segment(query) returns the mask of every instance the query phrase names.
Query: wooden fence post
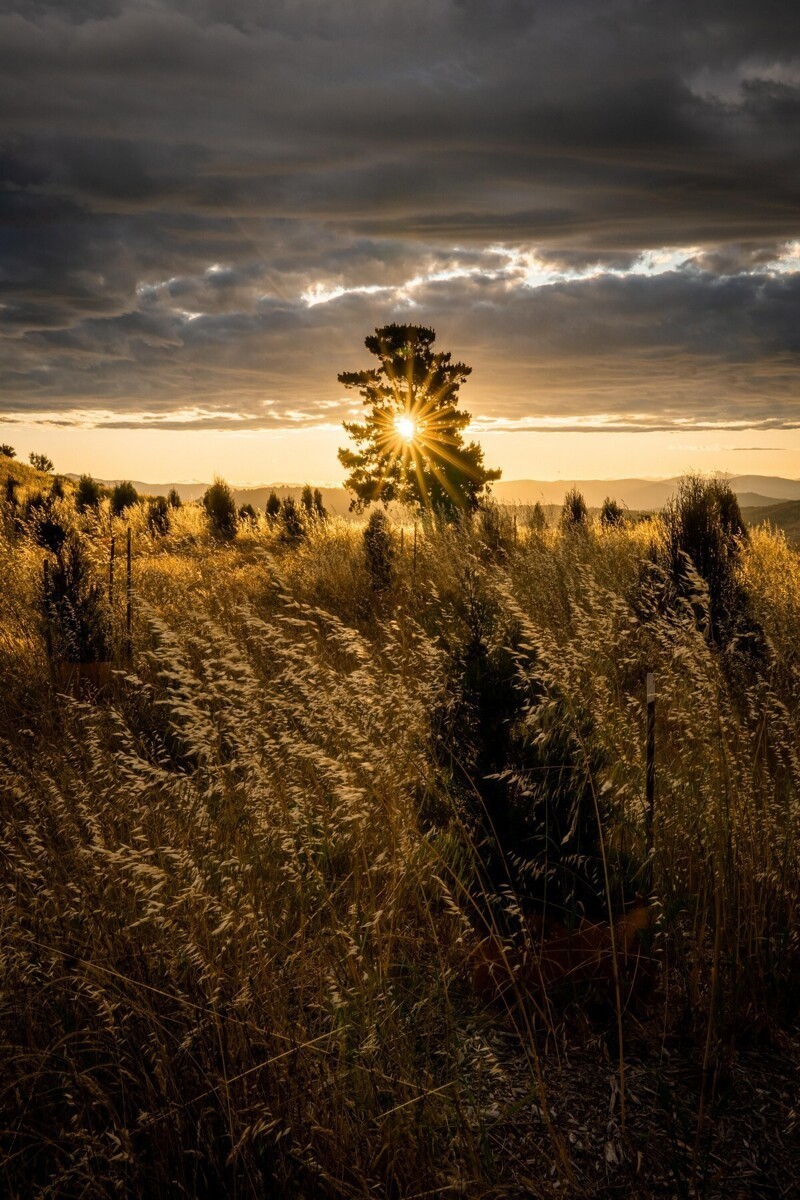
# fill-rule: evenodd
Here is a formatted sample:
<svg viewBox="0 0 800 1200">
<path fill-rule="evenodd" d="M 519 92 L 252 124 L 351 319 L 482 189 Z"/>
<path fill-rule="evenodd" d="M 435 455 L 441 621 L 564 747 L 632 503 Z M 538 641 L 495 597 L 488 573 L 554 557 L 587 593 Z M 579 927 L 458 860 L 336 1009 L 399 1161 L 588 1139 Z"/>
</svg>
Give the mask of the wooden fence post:
<svg viewBox="0 0 800 1200">
<path fill-rule="evenodd" d="M 652 858 L 654 846 L 655 786 L 655 711 L 656 697 L 655 678 L 653 672 L 648 672 L 646 679 L 646 700 L 647 706 L 646 729 L 646 774 L 645 785 L 646 807 L 646 847 L 648 858 L 648 881 L 651 888 L 653 867 Z"/>
<path fill-rule="evenodd" d="M 126 655 L 129 663 L 132 659 L 132 560 L 131 537 L 131 529 L 128 525 L 126 543 L 126 563 L 127 567 L 126 586 Z"/>
</svg>

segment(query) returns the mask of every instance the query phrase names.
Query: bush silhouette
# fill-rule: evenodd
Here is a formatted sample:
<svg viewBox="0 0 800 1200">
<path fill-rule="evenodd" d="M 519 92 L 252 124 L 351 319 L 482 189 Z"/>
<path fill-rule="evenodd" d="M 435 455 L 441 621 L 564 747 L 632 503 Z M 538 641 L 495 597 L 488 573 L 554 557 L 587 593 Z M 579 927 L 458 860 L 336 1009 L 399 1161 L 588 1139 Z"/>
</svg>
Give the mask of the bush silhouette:
<svg viewBox="0 0 800 1200">
<path fill-rule="evenodd" d="M 240 506 L 238 515 L 241 522 L 245 522 L 254 527 L 257 523 L 257 513 L 252 504 L 248 503 Z"/>
<path fill-rule="evenodd" d="M 376 508 L 371 514 L 363 534 L 365 556 L 373 590 L 379 594 L 387 591 L 391 587 L 393 575 L 394 548 L 389 523 L 384 511 Z"/>
<path fill-rule="evenodd" d="M 273 521 L 278 517 L 281 511 L 281 501 L 274 490 L 270 492 L 264 509 L 268 520 Z"/>
<path fill-rule="evenodd" d="M 726 480 L 687 475 L 680 481 L 677 492 L 662 513 L 666 536 L 667 569 L 677 594 L 694 598 L 698 590 L 692 576 L 692 567 L 708 588 L 708 633 L 713 641 L 727 642 L 737 619 L 743 615 L 743 595 L 736 578 L 736 571 L 742 548 L 748 536 L 737 497 Z"/>
<path fill-rule="evenodd" d="M 625 516 L 624 509 L 614 498 L 606 497 L 603 502 L 600 513 L 600 523 L 605 527 L 614 527 L 624 525 Z"/>
<path fill-rule="evenodd" d="M 56 656 L 68 662 L 87 662 L 108 661 L 111 657 L 111 642 L 108 610 L 102 587 L 92 579 L 89 559 L 79 539 L 74 535 L 67 538 L 46 577 L 42 598 L 44 615 L 50 626 Z"/>
<path fill-rule="evenodd" d="M 138 492 L 130 481 L 121 481 L 112 488 L 110 498 L 110 509 L 113 516 L 121 516 L 129 508 L 137 504 L 139 500 Z"/>
<path fill-rule="evenodd" d="M 169 490 L 167 497 L 167 502 L 170 508 L 179 509 L 182 507 L 182 501 L 180 495 L 174 487 Z"/>
<path fill-rule="evenodd" d="M 29 462 L 35 469 L 46 473 L 52 471 L 54 466 L 53 462 L 46 454 L 33 452 L 29 456 Z"/>
<path fill-rule="evenodd" d="M 588 524 L 588 511 L 585 500 L 582 494 L 576 487 L 566 493 L 562 507 L 561 518 L 561 525 L 563 530 L 576 530 L 585 529 Z"/>
<path fill-rule="evenodd" d="M 163 495 L 149 499 L 147 510 L 147 523 L 148 529 L 153 536 L 163 536 L 168 533 L 170 522 L 168 501 Z"/>
<path fill-rule="evenodd" d="M 230 540 L 235 537 L 237 526 L 237 511 L 233 494 L 228 484 L 220 478 L 216 478 L 212 484 L 206 491 L 202 499 L 202 503 L 208 519 L 210 529 L 213 535 L 224 540 Z"/>
<path fill-rule="evenodd" d="M 76 511 L 83 512 L 89 509 L 98 509 L 102 493 L 102 486 L 89 475 L 82 475 L 76 487 L 75 496 L 75 503 Z"/>
<path fill-rule="evenodd" d="M 294 544 L 302 540 L 305 536 L 306 530 L 300 510 L 293 497 L 287 496 L 282 503 L 280 512 L 282 527 L 281 538 L 288 543 Z"/>
<path fill-rule="evenodd" d="M 16 457 L 16 450 L 8 444 L 4 444 L 0 444 L 0 456 L 6 457 L 12 459 Z"/>
<path fill-rule="evenodd" d="M 55 554 L 59 554 L 67 536 L 67 530 L 62 521 L 56 516 L 54 508 L 54 497 L 41 493 L 36 493 L 27 497 L 22 508 L 21 518 L 23 525 L 27 526 L 34 539 L 39 545 Z"/>
<path fill-rule="evenodd" d="M 537 500 L 531 509 L 528 518 L 528 526 L 533 533 L 542 533 L 547 528 L 547 519 L 541 503 Z"/>
<path fill-rule="evenodd" d="M 314 513 L 317 518 L 318 519 L 323 521 L 327 519 L 328 514 L 324 504 L 322 494 L 319 488 L 315 488 L 313 494 L 313 499 Z"/>
</svg>

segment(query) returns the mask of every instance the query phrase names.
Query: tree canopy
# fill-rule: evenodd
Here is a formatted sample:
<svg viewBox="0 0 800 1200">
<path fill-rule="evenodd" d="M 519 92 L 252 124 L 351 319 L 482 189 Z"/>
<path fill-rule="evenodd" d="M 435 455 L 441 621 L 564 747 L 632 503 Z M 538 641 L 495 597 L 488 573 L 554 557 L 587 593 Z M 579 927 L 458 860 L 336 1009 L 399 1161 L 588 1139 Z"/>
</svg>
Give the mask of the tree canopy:
<svg viewBox="0 0 800 1200">
<path fill-rule="evenodd" d="M 339 449 L 339 460 L 349 473 L 344 485 L 355 494 L 350 507 L 360 511 L 375 500 L 387 504 L 392 500 L 433 509 L 447 516 L 476 508 L 487 483 L 500 477 L 500 471 L 484 467 L 482 449 L 476 442 L 464 443 L 463 434 L 471 415 L 458 407 L 458 390 L 472 371 L 466 364 L 451 361 L 451 353 L 434 352 L 435 330 L 420 326 L 392 324 L 379 328 L 364 341 L 368 350 L 379 359 L 379 365 L 370 369 L 339 374 L 338 379 L 345 387 L 359 391 L 365 411 L 363 422 L 344 422 L 344 427 L 358 447 Z"/>
</svg>

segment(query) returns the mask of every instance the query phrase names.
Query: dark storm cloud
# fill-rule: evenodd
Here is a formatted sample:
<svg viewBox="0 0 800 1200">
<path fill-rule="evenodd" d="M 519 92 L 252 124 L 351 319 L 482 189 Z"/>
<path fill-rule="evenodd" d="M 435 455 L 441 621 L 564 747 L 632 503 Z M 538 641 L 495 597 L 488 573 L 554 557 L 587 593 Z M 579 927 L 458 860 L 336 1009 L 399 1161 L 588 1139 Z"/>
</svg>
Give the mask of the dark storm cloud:
<svg viewBox="0 0 800 1200">
<path fill-rule="evenodd" d="M 392 316 L 429 320 L 475 367 L 473 407 L 498 420 L 612 412 L 624 420 L 655 413 L 674 419 L 792 422 L 799 355 L 797 276 L 774 274 L 782 245 L 800 236 L 800 10 L 781 1 L 564 0 L 559 4 L 490 0 L 302 0 L 75 0 L 67 5 L 18 0 L 0 6 L 0 404 L 6 412 L 86 410 L 173 419 L 178 409 L 203 409 L 196 421 L 295 422 L 340 418 L 335 376 L 343 345 L 358 348 L 367 329 Z M 532 288 L 496 246 L 536 251 L 540 264 L 563 280 Z M 687 246 L 682 268 L 654 278 L 640 272 L 642 250 Z M 307 307 L 315 289 L 373 288 Z"/>
</svg>

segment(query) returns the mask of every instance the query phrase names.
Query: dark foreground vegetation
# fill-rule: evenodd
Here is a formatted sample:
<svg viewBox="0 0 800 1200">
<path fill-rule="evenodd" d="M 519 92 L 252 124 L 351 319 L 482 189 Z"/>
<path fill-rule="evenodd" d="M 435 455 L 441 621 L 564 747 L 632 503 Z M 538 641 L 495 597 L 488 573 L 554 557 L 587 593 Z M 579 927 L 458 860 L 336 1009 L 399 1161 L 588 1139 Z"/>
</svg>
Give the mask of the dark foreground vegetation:
<svg viewBox="0 0 800 1200">
<path fill-rule="evenodd" d="M 83 480 L 76 491 L 9 460 L 0 549 L 0 1176 L 6 1196 L 518 1197 L 522 1196 L 787 1197 L 796 1194 L 800 872 L 800 559 L 778 534 L 745 530 L 726 486 L 692 479 L 664 515 L 632 525 L 611 501 L 596 522 L 573 495 L 559 522 L 490 507 L 459 523 L 373 517 L 360 526 L 329 519 L 316 501 L 239 514 L 220 484 L 203 505 L 104 496 Z M 655 807 L 651 850 L 645 795 L 645 675 L 651 671 L 657 684 Z M 125 529 L 132 528 L 132 630 L 127 644 Z M 110 537 L 117 547 L 112 605 L 108 603 Z"/>
</svg>

